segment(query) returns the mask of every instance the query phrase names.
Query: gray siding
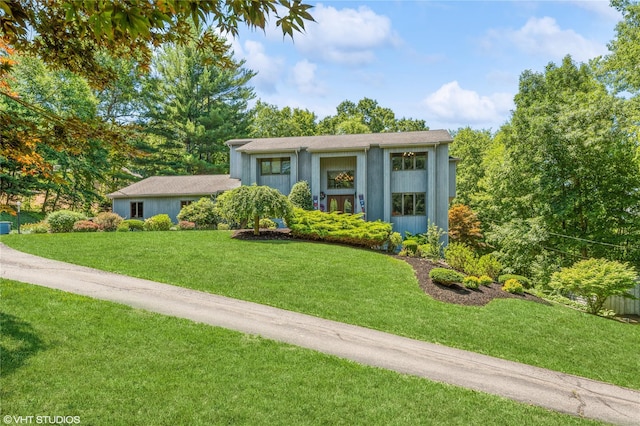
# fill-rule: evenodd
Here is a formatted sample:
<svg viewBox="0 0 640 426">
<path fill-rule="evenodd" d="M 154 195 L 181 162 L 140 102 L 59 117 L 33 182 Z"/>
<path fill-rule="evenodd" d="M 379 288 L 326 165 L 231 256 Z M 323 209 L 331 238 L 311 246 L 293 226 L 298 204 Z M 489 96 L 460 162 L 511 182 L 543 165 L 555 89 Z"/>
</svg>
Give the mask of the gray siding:
<svg viewBox="0 0 640 426">
<path fill-rule="evenodd" d="M 449 199 L 451 200 L 456 197 L 456 179 L 457 165 L 457 161 L 453 160 L 449 160 Z"/>
<path fill-rule="evenodd" d="M 179 214 L 181 201 L 196 201 L 204 196 L 184 196 L 180 197 L 169 197 L 147 198 L 113 199 L 112 210 L 116 213 L 126 219 L 130 219 L 130 202 L 143 202 L 143 209 L 144 219 L 160 214 L 168 214 L 174 223 L 178 223 L 177 215 Z"/>
<path fill-rule="evenodd" d="M 366 195 L 368 211 L 366 216 L 368 220 L 384 220 L 384 211 L 383 192 L 384 177 L 381 171 L 383 167 L 383 150 L 377 147 L 372 147 L 367 153 L 367 168 L 369 172 L 367 175 L 367 191 Z"/>
<path fill-rule="evenodd" d="M 237 147 L 231 145 L 229 154 L 230 168 L 230 177 L 237 179 L 242 179 L 242 154 L 236 150 Z"/>
<path fill-rule="evenodd" d="M 302 180 L 307 181 L 310 185 L 311 181 L 311 153 L 305 150 L 298 152 L 298 180 Z"/>
<path fill-rule="evenodd" d="M 258 173 L 257 184 L 260 185 L 264 185 L 276 189 L 285 195 L 289 194 L 291 187 L 291 175 L 269 175 L 263 176 Z"/>
<path fill-rule="evenodd" d="M 448 244 L 448 214 L 450 187 L 449 182 L 449 161 L 448 144 L 445 144 L 436 146 L 436 153 L 437 157 L 436 162 L 436 180 L 436 211 L 435 224 L 439 227 L 447 232 L 443 238 L 443 243 Z"/>
</svg>

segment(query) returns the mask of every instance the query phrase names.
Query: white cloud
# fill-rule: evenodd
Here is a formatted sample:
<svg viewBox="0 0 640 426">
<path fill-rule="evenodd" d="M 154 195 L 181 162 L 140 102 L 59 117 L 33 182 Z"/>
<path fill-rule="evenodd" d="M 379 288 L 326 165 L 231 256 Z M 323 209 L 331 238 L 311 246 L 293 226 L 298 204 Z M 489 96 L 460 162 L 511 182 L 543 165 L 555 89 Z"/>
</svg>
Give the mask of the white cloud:
<svg viewBox="0 0 640 426">
<path fill-rule="evenodd" d="M 622 14 L 614 8 L 610 6 L 609 0 L 592 0 L 588 1 L 580 0 L 570 2 L 579 7 L 589 11 L 593 12 L 600 17 L 609 21 L 616 22 L 622 19 Z"/>
<path fill-rule="evenodd" d="M 292 70 L 292 77 L 294 82 L 300 93 L 307 95 L 322 95 L 326 94 L 326 89 L 318 80 L 316 76 L 317 65 L 305 59 L 297 63 Z"/>
<path fill-rule="evenodd" d="M 338 10 L 333 7 L 318 4 L 313 10 L 313 15 L 317 23 L 307 23 L 306 28 L 306 33 L 296 37 L 295 46 L 304 54 L 325 61 L 349 65 L 359 65 L 371 63 L 375 60 L 375 50 L 384 47 L 400 45 L 400 39 L 392 29 L 391 21 L 388 17 L 377 14 L 365 6 L 360 6 L 357 10 L 348 8 Z"/>
<path fill-rule="evenodd" d="M 470 124 L 499 125 L 506 121 L 510 111 L 513 107 L 513 95 L 506 93 L 495 93 L 489 96 L 481 96 L 477 92 L 461 88 L 456 80 L 443 85 L 424 99 L 423 104 L 433 119 L 447 123 L 454 123 L 461 126 Z"/>
<path fill-rule="evenodd" d="M 548 17 L 539 18 L 533 17 L 528 20 L 524 26 L 516 30 L 510 29 L 490 30 L 483 41 L 485 47 L 491 49 L 509 48 L 511 46 L 527 54 L 545 57 L 556 60 L 560 59 L 569 54 L 577 61 L 584 62 L 608 51 L 604 44 L 590 40 L 570 29 L 561 29 L 554 18 Z"/>
<path fill-rule="evenodd" d="M 277 83 L 280 81 L 284 73 L 285 65 L 284 59 L 280 57 L 273 57 L 266 54 L 262 43 L 249 40 L 242 45 L 237 40 L 233 39 L 231 43 L 236 58 L 242 59 L 246 60 L 245 67 L 259 73 L 250 81 L 256 88 L 268 93 L 275 92 Z"/>
</svg>

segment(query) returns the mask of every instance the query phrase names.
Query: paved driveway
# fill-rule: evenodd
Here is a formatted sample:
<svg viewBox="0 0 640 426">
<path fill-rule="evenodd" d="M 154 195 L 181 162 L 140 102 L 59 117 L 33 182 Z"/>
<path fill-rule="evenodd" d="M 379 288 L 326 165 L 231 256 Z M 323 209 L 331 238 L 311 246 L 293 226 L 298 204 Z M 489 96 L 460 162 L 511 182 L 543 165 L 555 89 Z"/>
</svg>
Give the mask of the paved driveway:
<svg viewBox="0 0 640 426">
<path fill-rule="evenodd" d="M 252 334 L 353 360 L 360 363 L 473 389 L 562 412 L 623 425 L 640 425 L 640 392 L 584 378 L 398 336 L 369 329 L 197 291 L 120 275 L 41 258 L 16 251 L 0 243 L 0 277 L 125 304 L 134 307 Z"/>
</svg>

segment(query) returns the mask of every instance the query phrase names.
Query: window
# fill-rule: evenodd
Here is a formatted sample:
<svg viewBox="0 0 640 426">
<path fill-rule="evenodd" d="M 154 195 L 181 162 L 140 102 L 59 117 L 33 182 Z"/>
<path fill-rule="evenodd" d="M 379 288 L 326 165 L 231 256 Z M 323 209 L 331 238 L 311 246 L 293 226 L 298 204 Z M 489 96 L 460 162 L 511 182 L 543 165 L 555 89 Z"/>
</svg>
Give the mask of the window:
<svg viewBox="0 0 640 426">
<path fill-rule="evenodd" d="M 194 201 L 191 200 L 181 200 L 180 203 L 180 207 L 181 209 L 189 205 Z"/>
<path fill-rule="evenodd" d="M 420 152 L 416 153 L 412 152 L 405 152 L 403 153 L 396 153 L 391 155 L 392 167 L 392 171 L 413 170 L 426 170 L 426 152 Z"/>
<path fill-rule="evenodd" d="M 143 202 L 131 202 L 130 205 L 130 218 L 135 218 L 139 219 L 144 218 L 143 206 Z"/>
<path fill-rule="evenodd" d="M 426 193 L 392 193 L 392 216 L 426 216 Z"/>
<path fill-rule="evenodd" d="M 354 188 L 354 170 L 349 170 L 345 171 L 327 171 L 327 188 L 331 189 Z"/>
<path fill-rule="evenodd" d="M 289 175 L 291 166 L 290 159 L 289 157 L 283 157 L 281 158 L 270 158 L 260 159 L 260 169 L 261 175 Z"/>
</svg>

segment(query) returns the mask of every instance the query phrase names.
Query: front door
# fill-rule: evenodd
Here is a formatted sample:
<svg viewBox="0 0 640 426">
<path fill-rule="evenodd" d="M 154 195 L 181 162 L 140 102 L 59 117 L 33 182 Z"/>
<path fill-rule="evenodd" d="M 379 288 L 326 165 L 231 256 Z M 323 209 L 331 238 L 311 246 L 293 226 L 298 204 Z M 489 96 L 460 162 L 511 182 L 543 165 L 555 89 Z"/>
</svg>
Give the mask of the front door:
<svg viewBox="0 0 640 426">
<path fill-rule="evenodd" d="M 336 211 L 348 214 L 352 214 L 355 212 L 354 195 L 328 195 L 327 200 L 328 212 Z"/>
</svg>

